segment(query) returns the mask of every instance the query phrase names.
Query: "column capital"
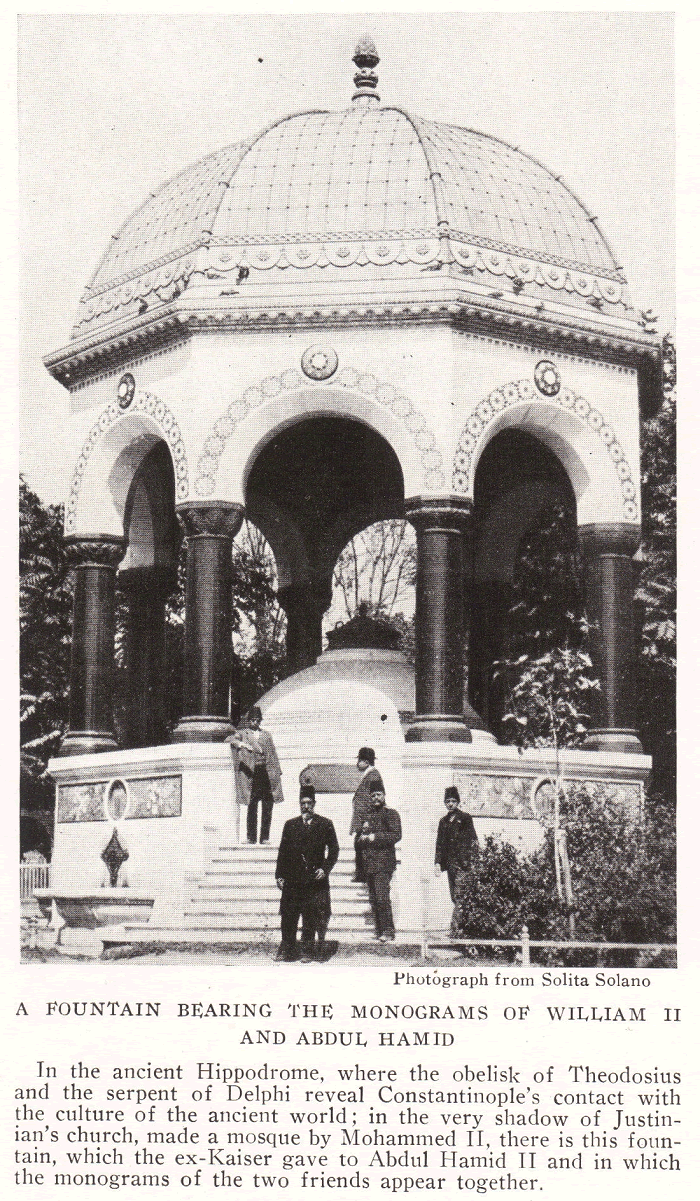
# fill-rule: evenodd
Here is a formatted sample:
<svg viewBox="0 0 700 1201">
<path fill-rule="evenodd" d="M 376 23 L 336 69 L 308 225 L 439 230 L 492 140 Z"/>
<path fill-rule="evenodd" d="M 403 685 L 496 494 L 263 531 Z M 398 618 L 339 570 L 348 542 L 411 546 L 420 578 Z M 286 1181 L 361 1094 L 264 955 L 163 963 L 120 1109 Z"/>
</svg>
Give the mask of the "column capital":
<svg viewBox="0 0 700 1201">
<path fill-rule="evenodd" d="M 405 501 L 405 517 L 416 529 L 432 527 L 446 531 L 453 530 L 459 533 L 465 533 L 469 531 L 472 521 L 473 505 L 471 500 L 456 497 L 434 498 L 413 497 Z"/>
<path fill-rule="evenodd" d="M 113 535 L 94 536 L 82 535 L 69 535 L 64 540 L 64 545 L 70 571 L 80 567 L 95 566 L 107 566 L 115 569 L 124 556 L 126 547 L 125 538 Z"/>
<path fill-rule="evenodd" d="M 639 526 L 625 523 L 591 523 L 579 526 L 578 531 L 579 543 L 581 554 L 586 558 L 598 556 L 619 556 L 631 559 L 639 548 L 641 540 L 641 531 Z"/>
<path fill-rule="evenodd" d="M 213 536 L 233 539 L 241 528 L 245 514 L 244 506 L 235 502 L 216 501 L 218 502 L 192 501 L 177 507 L 177 516 L 181 520 L 186 538 L 202 536 Z"/>
</svg>

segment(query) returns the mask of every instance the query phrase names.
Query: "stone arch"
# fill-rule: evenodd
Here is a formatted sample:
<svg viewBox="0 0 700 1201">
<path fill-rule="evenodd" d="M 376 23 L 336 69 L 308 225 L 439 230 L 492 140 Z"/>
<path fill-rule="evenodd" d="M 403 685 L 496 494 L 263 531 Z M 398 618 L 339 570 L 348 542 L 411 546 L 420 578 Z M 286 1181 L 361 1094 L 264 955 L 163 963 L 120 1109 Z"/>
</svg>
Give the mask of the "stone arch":
<svg viewBox="0 0 700 1201">
<path fill-rule="evenodd" d="M 181 431 L 174 416 L 165 403 L 151 393 L 138 390 L 130 407 L 124 412 L 115 400 L 105 408 L 88 433 L 74 470 L 66 508 L 65 529 L 67 534 L 122 534 L 127 499 L 133 479 L 142 462 L 158 442 L 165 442 L 172 459 L 175 476 L 176 500 L 185 500 L 189 492 L 187 455 Z"/>
<path fill-rule="evenodd" d="M 175 513 L 175 485 L 172 461 L 167 445 L 160 438 L 142 460 L 132 479 L 124 509 L 123 529 L 127 544 L 126 554 L 120 566 L 121 574 L 132 569 L 140 570 L 151 567 L 168 569 L 175 574 L 181 537 Z"/>
<path fill-rule="evenodd" d="M 312 382 L 294 368 L 264 379 L 258 384 L 247 388 L 229 404 L 225 412 L 217 419 L 203 443 L 194 486 L 195 495 L 202 498 L 217 495 L 242 502 L 247 476 L 253 461 L 266 442 L 290 424 L 315 416 L 337 415 L 356 419 L 368 425 L 384 438 L 396 453 L 403 470 L 407 495 L 444 491 L 446 483 L 442 456 L 435 436 L 422 413 L 411 400 L 392 385 L 381 382 L 371 375 L 347 366 L 326 382 Z M 235 430 L 235 444 L 230 441 Z M 257 420 L 248 419 L 257 414 Z"/>
<path fill-rule="evenodd" d="M 567 387 L 551 398 L 540 396 L 530 379 L 521 379 L 497 388 L 475 406 L 465 422 L 453 461 L 452 486 L 454 492 L 473 497 L 475 472 L 481 453 L 498 431 L 508 426 L 515 426 L 529 431 L 542 440 L 557 456 L 566 470 L 575 493 L 579 523 L 608 521 L 638 524 L 640 518 L 639 499 L 631 468 L 615 432 L 602 413 Z"/>
</svg>

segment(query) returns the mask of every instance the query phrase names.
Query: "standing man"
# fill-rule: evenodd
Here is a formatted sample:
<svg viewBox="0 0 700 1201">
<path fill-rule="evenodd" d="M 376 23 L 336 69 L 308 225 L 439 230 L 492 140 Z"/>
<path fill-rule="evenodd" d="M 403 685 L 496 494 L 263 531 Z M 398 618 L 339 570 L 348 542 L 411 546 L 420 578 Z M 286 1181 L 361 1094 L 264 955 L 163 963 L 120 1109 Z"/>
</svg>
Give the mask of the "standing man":
<svg viewBox="0 0 700 1201">
<path fill-rule="evenodd" d="M 247 806 L 247 841 L 254 844 L 257 840 L 257 814 L 259 803 L 261 808 L 260 829 L 260 845 L 268 844 L 269 840 L 273 805 L 283 800 L 280 765 L 271 735 L 266 731 L 261 729 L 262 713 L 258 706 L 254 706 L 248 713 L 240 727 L 226 739 L 233 746 L 237 803 Z"/>
<path fill-rule="evenodd" d="M 435 874 L 438 878 L 443 871 L 447 872 L 450 894 L 454 908 L 451 925 L 452 934 L 457 934 L 459 929 L 462 903 L 466 895 L 473 859 L 478 847 L 478 839 L 471 816 L 460 810 L 460 797 L 457 787 L 450 786 L 445 789 L 444 801 L 447 811 L 438 824 L 435 852 Z"/>
<path fill-rule="evenodd" d="M 402 838 L 400 815 L 394 810 L 386 807 L 384 787 L 381 778 L 371 784 L 371 808 L 364 819 L 358 839 L 360 845 L 378 941 L 384 943 L 395 940 L 395 931 L 390 896 L 390 881 L 397 864 L 395 846 Z"/>
<path fill-rule="evenodd" d="M 372 807 L 371 800 L 371 786 L 375 783 L 383 784 L 381 777 L 375 766 L 375 751 L 369 747 L 361 747 L 358 752 L 357 763 L 357 768 L 360 773 L 360 781 L 353 798 L 351 824 L 349 834 L 355 836 L 354 844 L 355 848 L 355 873 L 353 878 L 354 882 L 366 882 L 366 877 L 362 862 L 362 849 L 358 839 L 364 820 Z"/>
<path fill-rule="evenodd" d="M 328 876 L 338 860 L 339 848 L 334 826 L 330 820 L 315 813 L 315 788 L 305 784 L 300 789 L 300 816 L 287 821 L 284 826 L 276 864 L 276 882 L 282 893 L 280 905 L 282 939 L 277 958 L 289 961 L 295 959 L 298 921 L 302 917 L 301 962 L 310 962 L 314 955 L 314 940 L 317 935 L 316 957 L 322 957 L 326 931 L 331 912 Z"/>
</svg>

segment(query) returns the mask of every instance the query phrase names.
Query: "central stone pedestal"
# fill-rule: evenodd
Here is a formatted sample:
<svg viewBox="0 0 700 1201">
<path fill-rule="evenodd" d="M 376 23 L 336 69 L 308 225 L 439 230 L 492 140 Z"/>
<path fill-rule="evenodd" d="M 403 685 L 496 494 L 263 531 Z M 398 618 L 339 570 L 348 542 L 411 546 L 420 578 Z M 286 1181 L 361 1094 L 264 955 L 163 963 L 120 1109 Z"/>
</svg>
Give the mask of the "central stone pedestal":
<svg viewBox="0 0 700 1201">
<path fill-rule="evenodd" d="M 274 807 L 270 847 L 248 847 L 235 794 L 231 746 L 197 742 L 54 759 L 49 766 L 58 788 L 51 896 L 59 913 L 74 930 L 81 914 L 105 942 L 153 941 L 186 942 L 276 942 L 279 934 L 279 896 L 274 883 L 275 850 L 285 820 L 298 814 L 299 774 L 310 768 L 317 781 L 317 811 L 335 822 L 342 857 L 330 880 L 333 915 L 328 934 L 346 941 L 365 941 L 373 935 L 365 890 L 351 881 L 352 841 L 349 834 L 352 797 L 360 776 L 355 767 L 358 748 L 372 745 L 386 789 L 387 805 L 400 813 L 403 831 L 398 867 L 391 884 L 398 941 L 419 944 L 422 929 L 447 930 L 452 912 L 446 880 L 433 878 L 434 846 L 446 786 L 456 785 L 481 841 L 494 834 L 528 854 L 543 839 L 542 795 L 556 766 L 543 751 L 498 746 L 490 734 L 473 729 L 471 743 L 404 741 L 412 717 L 411 670 L 397 651 L 326 652 L 313 667 L 283 682 L 260 700 L 264 726 L 274 738 L 282 768 L 283 803 Z M 650 758 L 637 754 L 584 750 L 560 751 L 559 766 L 565 780 L 608 789 L 611 804 L 640 808 Z M 150 913 L 100 929 L 94 914 L 137 910 L 152 899 Z"/>
</svg>

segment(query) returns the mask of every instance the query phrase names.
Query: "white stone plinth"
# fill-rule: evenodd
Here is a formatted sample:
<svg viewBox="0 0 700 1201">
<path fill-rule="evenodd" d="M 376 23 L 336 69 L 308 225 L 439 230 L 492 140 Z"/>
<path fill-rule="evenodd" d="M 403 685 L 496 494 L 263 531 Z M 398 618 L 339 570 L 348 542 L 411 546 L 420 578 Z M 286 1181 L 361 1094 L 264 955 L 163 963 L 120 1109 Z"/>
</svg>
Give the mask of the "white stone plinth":
<svg viewBox="0 0 700 1201">
<path fill-rule="evenodd" d="M 174 941 L 202 938 L 201 928 L 187 930 L 186 913 L 199 886 L 224 846 L 230 863 L 235 865 L 242 823 L 235 796 L 231 749 L 227 744 L 191 743 L 56 759 L 48 765 L 57 784 L 58 800 L 51 892 L 88 896 L 108 886 L 108 872 L 100 857 L 114 831 L 129 857 L 121 868 L 117 888 L 133 889 L 134 897 L 155 899 L 148 926 Z M 480 737 L 470 744 L 403 742 L 396 710 L 387 715 L 386 697 L 364 685 L 343 685 L 346 706 L 354 688 L 359 689 L 353 721 L 338 722 L 333 708 L 335 684 L 318 696 L 325 704 L 316 723 L 306 724 L 302 739 L 285 709 L 285 722 L 276 723 L 270 709 L 264 724 L 274 735 L 283 769 L 284 803 L 275 807 L 270 841 L 277 844 L 284 821 L 298 812 L 299 772 L 310 763 L 342 765 L 351 770 L 360 744 L 374 744 L 386 788 L 387 804 L 400 813 L 404 835 L 398 850 L 400 864 L 392 882 L 392 899 L 398 935 L 417 943 L 424 924 L 431 930 L 448 930 L 452 910 L 446 878 L 434 878 L 434 849 L 438 822 L 444 811 L 444 789 L 457 784 L 466 810 L 472 814 L 480 842 L 494 834 L 527 853 L 535 849 L 543 837 L 534 794 L 556 767 L 541 750 L 520 752 Z M 560 769 L 565 780 L 606 785 L 612 801 L 630 807 L 641 805 L 643 782 L 651 766 L 649 757 L 641 755 L 572 750 L 560 754 Z M 349 829 L 352 793 L 317 793 L 317 811 L 333 819 L 342 846 L 350 846 Z M 129 799 L 122 816 L 107 819 L 109 785 L 123 780 Z M 246 926 L 254 940 L 248 905 L 229 909 L 231 929 Z"/>
<path fill-rule="evenodd" d="M 130 854 L 119 871 L 118 887 L 125 885 L 139 894 L 153 896 L 155 903 L 151 919 L 154 924 L 180 924 L 189 895 L 189 882 L 202 874 L 214 850 L 223 842 L 238 838 L 239 813 L 235 798 L 231 748 L 228 744 L 189 743 L 53 759 L 48 768 L 58 787 L 52 872 L 52 892 L 107 888 L 110 876 L 101 856 L 115 829 L 121 846 Z M 121 818 L 109 819 L 99 791 L 106 794 L 112 781 L 123 781 L 130 795 L 130 804 Z M 158 781 L 168 781 L 168 803 L 164 805 L 158 794 Z"/>
</svg>

